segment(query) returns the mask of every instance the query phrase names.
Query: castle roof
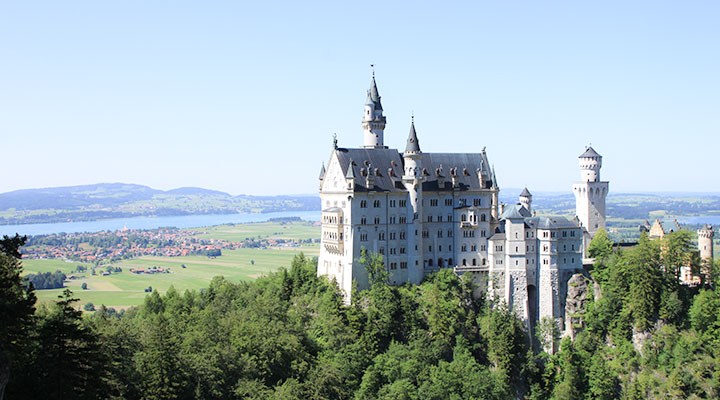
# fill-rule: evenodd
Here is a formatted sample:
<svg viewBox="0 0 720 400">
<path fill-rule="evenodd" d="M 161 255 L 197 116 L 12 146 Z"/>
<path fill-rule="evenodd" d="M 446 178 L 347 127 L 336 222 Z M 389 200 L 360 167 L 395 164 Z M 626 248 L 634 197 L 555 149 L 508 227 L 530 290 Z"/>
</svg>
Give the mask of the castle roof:
<svg viewBox="0 0 720 400">
<path fill-rule="evenodd" d="M 372 102 L 376 110 L 383 110 L 381 103 L 381 98 L 378 91 L 376 82 L 374 76 L 373 76 L 370 90 L 368 91 L 368 95 L 366 103 L 369 104 L 370 100 Z"/>
<path fill-rule="evenodd" d="M 410 130 L 405 151 L 405 153 L 417 153 L 421 152 L 419 145 L 419 140 L 418 140 L 414 124 L 414 119 L 411 123 Z"/>
<path fill-rule="evenodd" d="M 583 154 L 578 157 L 579 158 L 585 158 L 602 157 L 590 146 L 588 146 Z"/>
<path fill-rule="evenodd" d="M 395 149 L 377 148 L 338 148 L 335 152 L 344 176 L 355 181 L 355 190 L 368 190 L 366 186 L 366 178 L 368 174 L 372 174 L 374 179 L 374 191 L 405 191 L 405 187 L 398 178 L 403 175 L 404 161 L 402 154 Z M 444 181 L 442 172 L 436 175 L 436 171 L 454 168 L 456 172 L 458 185 L 455 190 L 476 190 L 488 188 L 492 185 L 492 174 L 490 170 L 487 155 L 479 153 L 420 153 L 420 160 L 423 168 L 421 172 L 425 178 L 422 184 L 423 190 L 453 190 L 453 186 L 450 180 Z M 478 170 L 482 172 L 484 182 L 480 182 Z M 355 160 L 355 168 L 350 168 L 351 160 Z"/>
<path fill-rule="evenodd" d="M 526 219 L 526 223 L 529 227 L 539 229 L 548 229 L 571 228 L 579 228 L 578 224 L 564 217 L 553 216 L 551 217 L 534 217 Z"/>
<path fill-rule="evenodd" d="M 526 186 L 522 191 L 519 196 L 522 197 L 532 197 L 532 196 Z"/>
<path fill-rule="evenodd" d="M 531 217 L 531 213 L 524 207 L 520 204 L 514 204 L 514 205 L 506 207 L 505 211 L 501 214 L 501 219 L 523 219 L 529 217 Z"/>
</svg>

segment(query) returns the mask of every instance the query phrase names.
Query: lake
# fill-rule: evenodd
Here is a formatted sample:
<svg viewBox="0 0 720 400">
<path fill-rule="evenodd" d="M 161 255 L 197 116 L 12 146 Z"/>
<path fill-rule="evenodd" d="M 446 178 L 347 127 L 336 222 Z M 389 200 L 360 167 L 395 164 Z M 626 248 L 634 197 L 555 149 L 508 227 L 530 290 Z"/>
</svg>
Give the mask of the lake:
<svg viewBox="0 0 720 400">
<path fill-rule="evenodd" d="M 119 230 L 124 228 L 133 229 L 154 229 L 162 227 L 188 228 L 236 223 L 264 222 L 274 218 L 293 217 L 299 217 L 304 220 L 311 221 L 320 221 L 320 211 L 287 211 L 286 212 L 254 213 L 222 214 L 151 217 L 139 217 L 108 219 L 89 221 L 54 223 L 12 225 L 0 225 L 0 235 L 13 235 L 17 233 L 21 235 L 41 235 L 65 232 L 66 233 L 110 231 Z"/>
</svg>

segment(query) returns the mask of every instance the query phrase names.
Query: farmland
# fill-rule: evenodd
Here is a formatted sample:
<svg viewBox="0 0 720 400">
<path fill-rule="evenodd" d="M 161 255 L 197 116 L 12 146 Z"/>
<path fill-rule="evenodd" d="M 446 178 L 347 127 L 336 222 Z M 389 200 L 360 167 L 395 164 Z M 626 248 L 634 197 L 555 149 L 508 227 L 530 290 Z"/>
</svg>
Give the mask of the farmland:
<svg viewBox="0 0 720 400">
<path fill-rule="evenodd" d="M 96 267 L 94 276 L 91 271 L 93 264 L 52 259 L 23 259 L 25 273 L 51 272 L 59 270 L 74 278 L 66 282 L 66 287 L 70 288 L 83 304 L 90 302 L 96 305 L 104 304 L 109 307 L 125 307 L 141 304 L 147 293 L 148 286 L 163 293 L 173 286 L 180 292 L 190 289 L 196 290 L 207 287 L 214 276 L 223 276 L 230 281 L 247 281 L 288 266 L 295 255 L 302 253 L 309 257 L 317 256 L 319 249 L 317 243 L 283 245 L 222 251 L 222 256 L 212 258 L 202 255 L 193 255 L 176 257 L 146 256 L 113 262 L 110 266 L 122 268 L 122 272 L 103 275 L 107 268 L 107 264 Z M 319 237 L 319 227 L 307 222 L 242 224 L 192 229 L 204 238 L 228 240 L 265 239 L 272 242 L 277 239 L 298 242 Z M 55 300 L 63 289 L 36 290 L 40 302 Z M 154 266 L 169 269 L 171 273 L 145 274 L 131 274 L 130 269 L 148 269 Z M 87 272 L 76 273 L 78 264 L 87 267 Z M 87 290 L 80 289 L 83 283 L 87 283 Z"/>
</svg>

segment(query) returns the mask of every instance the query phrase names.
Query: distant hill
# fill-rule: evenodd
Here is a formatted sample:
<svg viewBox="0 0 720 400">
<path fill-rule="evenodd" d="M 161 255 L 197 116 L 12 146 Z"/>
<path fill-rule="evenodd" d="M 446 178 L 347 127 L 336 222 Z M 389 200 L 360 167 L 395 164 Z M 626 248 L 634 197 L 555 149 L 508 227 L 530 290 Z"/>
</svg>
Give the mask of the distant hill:
<svg viewBox="0 0 720 400">
<path fill-rule="evenodd" d="M 0 194 L 0 225 L 9 224 L 38 223 L 73 221 L 84 221 L 100 219 L 139 216 L 157 216 L 207 214 L 226 214 L 244 212 L 261 212 L 318 210 L 320 205 L 319 196 L 251 196 L 247 195 L 233 196 L 224 192 L 194 187 L 185 187 L 164 191 L 141 185 L 118 183 L 101 183 L 90 185 L 20 190 Z"/>
</svg>

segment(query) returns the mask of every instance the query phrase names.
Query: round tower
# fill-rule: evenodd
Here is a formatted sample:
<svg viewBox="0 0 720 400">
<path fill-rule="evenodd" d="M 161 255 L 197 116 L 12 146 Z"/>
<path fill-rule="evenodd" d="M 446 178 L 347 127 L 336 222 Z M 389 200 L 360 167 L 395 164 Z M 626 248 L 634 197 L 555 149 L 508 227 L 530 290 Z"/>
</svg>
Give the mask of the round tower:
<svg viewBox="0 0 720 400">
<path fill-rule="evenodd" d="M 407 239 L 408 248 L 413 249 L 423 249 L 423 241 L 422 236 L 418 236 L 417 232 L 422 231 L 422 221 L 423 217 L 422 202 L 422 182 L 425 178 L 422 174 L 422 154 L 415 129 L 413 117 L 411 125 L 406 147 L 403 156 L 404 167 L 403 171 L 402 181 L 408 193 L 409 208 L 407 207 Z M 408 257 L 408 263 L 409 269 L 408 280 L 413 283 L 421 283 L 424 273 L 424 266 L 420 251 L 410 251 Z"/>
<path fill-rule="evenodd" d="M 602 166 L 602 158 L 592 147 L 588 147 L 584 153 L 578 158 L 582 182 L 600 182 L 600 170 Z"/>
<path fill-rule="evenodd" d="M 519 203 L 526 209 L 531 213 L 532 213 L 532 195 L 526 187 L 521 193 L 519 196 Z"/>
<path fill-rule="evenodd" d="M 600 171 L 602 164 L 602 157 L 592 147 L 588 146 L 583 154 L 578 157 L 579 161 L 581 180 L 573 185 L 573 190 L 576 200 L 576 215 L 582 227 L 586 230 L 590 239 L 598 229 L 604 229 L 606 222 L 606 199 L 609 188 L 609 182 L 600 180 Z"/>
<path fill-rule="evenodd" d="M 384 145 L 384 130 L 386 123 L 386 118 L 383 114 L 383 109 L 381 103 L 381 98 L 378 91 L 375 79 L 374 72 L 373 74 L 371 86 L 367 93 L 367 97 L 364 107 L 362 122 L 363 132 L 363 148 L 387 148 Z"/>
<path fill-rule="evenodd" d="M 713 249 L 713 245 L 714 231 L 712 225 L 706 225 L 698 230 L 698 247 L 700 254 L 701 259 L 704 261 L 706 260 L 712 263 L 714 258 Z"/>
</svg>

